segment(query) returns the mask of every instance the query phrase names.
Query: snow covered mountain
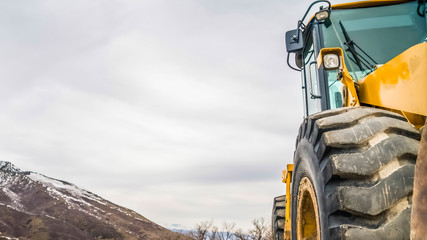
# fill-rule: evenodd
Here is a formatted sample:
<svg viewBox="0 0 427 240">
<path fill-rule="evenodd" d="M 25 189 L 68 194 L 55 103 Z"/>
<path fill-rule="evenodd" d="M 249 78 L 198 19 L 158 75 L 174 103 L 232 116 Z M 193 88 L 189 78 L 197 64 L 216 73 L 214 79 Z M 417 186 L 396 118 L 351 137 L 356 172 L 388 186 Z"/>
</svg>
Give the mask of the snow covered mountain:
<svg viewBox="0 0 427 240">
<path fill-rule="evenodd" d="M 9 162 L 0 161 L 0 239 L 76 239 L 80 240 L 87 239 L 179 239 L 184 238 L 152 222 L 135 212 L 112 203 L 94 194 L 67 182 L 51 178 L 38 173 L 27 171 L 22 171 Z"/>
</svg>

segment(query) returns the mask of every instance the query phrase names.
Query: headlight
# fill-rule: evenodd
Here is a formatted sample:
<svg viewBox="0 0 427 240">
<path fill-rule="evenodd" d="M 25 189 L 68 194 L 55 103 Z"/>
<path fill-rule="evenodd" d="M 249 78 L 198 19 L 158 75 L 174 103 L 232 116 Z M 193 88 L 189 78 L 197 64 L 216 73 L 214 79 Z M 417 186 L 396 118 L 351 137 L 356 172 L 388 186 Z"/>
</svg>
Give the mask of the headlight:
<svg viewBox="0 0 427 240">
<path fill-rule="evenodd" d="M 340 64 L 338 55 L 334 54 L 326 54 L 323 59 L 324 67 L 327 69 L 335 69 L 339 67 L 339 63 Z"/>
<path fill-rule="evenodd" d="M 322 10 L 320 11 L 315 14 L 315 19 L 316 17 L 317 21 L 320 21 L 325 20 L 329 18 L 329 11 L 325 10 Z"/>
</svg>

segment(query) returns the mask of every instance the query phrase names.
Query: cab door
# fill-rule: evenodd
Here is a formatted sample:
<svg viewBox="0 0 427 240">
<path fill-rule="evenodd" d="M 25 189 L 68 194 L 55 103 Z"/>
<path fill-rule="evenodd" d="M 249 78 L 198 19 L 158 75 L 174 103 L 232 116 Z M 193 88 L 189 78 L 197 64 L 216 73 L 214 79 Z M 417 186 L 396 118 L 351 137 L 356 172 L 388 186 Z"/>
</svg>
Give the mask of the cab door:
<svg viewBox="0 0 427 240">
<path fill-rule="evenodd" d="M 321 111 L 321 98 L 319 86 L 318 81 L 319 77 L 316 59 L 317 55 L 313 41 L 313 31 L 311 28 L 310 32 L 305 34 L 305 43 L 302 54 L 303 65 L 302 69 L 303 91 L 303 97 L 305 108 L 305 115 L 307 116 Z"/>
</svg>

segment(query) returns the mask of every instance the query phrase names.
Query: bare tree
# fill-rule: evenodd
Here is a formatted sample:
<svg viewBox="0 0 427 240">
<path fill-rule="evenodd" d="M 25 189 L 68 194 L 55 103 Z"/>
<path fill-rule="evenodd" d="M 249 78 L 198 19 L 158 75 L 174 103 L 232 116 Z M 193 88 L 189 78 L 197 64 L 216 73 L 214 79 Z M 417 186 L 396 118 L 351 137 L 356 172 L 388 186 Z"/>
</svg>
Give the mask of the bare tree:
<svg viewBox="0 0 427 240">
<path fill-rule="evenodd" d="M 220 230 L 214 225 L 213 220 L 207 221 L 203 221 L 195 226 L 195 229 L 187 234 L 190 237 L 195 240 L 272 240 L 272 234 L 270 228 L 266 223 L 265 218 L 260 218 L 252 220 L 252 228 L 247 232 L 245 232 L 241 229 L 236 229 L 236 223 L 228 223 L 224 222 L 222 228 Z"/>
<path fill-rule="evenodd" d="M 252 240 L 270 240 L 269 237 L 270 227 L 266 223 L 264 218 L 258 218 L 260 219 L 255 219 L 252 221 L 253 227 L 249 232 Z"/>
<path fill-rule="evenodd" d="M 195 226 L 195 230 L 191 231 L 188 235 L 190 237 L 195 240 L 218 240 L 221 234 L 216 226 L 214 225 L 213 220 L 209 220 L 211 221 L 203 221 Z"/>
<path fill-rule="evenodd" d="M 239 229 L 233 233 L 236 240 L 270 240 L 272 239 L 272 235 L 269 227 L 264 218 L 260 218 L 258 219 L 254 219 L 252 222 L 253 227 L 249 230 L 249 233 L 246 233 Z"/>
<path fill-rule="evenodd" d="M 210 230 L 209 239 L 212 240 L 218 240 L 220 235 L 222 234 L 218 231 L 218 227 L 214 226 L 211 226 Z"/>
<path fill-rule="evenodd" d="M 171 240 L 191 240 L 192 238 L 185 235 L 181 233 L 178 233 L 170 231 L 171 232 L 164 232 L 160 234 L 158 238 L 155 238 L 155 240 L 166 240 L 164 239 Z"/>
<path fill-rule="evenodd" d="M 234 223 L 230 223 L 224 222 L 220 233 L 218 235 L 218 239 L 221 240 L 233 240 L 235 228 L 236 224 Z"/>
<path fill-rule="evenodd" d="M 195 226 L 195 230 L 191 231 L 189 235 L 195 240 L 206 240 L 209 234 L 210 229 L 213 225 L 213 221 L 211 220 L 209 221 L 203 221 Z"/>
<path fill-rule="evenodd" d="M 242 231 L 244 230 L 240 229 L 237 229 L 233 234 L 235 239 L 238 240 L 251 240 L 249 235 L 246 233 Z"/>
</svg>

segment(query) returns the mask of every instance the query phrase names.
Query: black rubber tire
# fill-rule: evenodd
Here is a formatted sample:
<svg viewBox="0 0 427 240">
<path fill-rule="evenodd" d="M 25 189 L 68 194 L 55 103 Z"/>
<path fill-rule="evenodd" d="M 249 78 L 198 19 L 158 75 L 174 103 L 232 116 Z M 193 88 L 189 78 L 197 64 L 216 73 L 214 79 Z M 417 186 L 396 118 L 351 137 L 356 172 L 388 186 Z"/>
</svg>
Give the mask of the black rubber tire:
<svg viewBox="0 0 427 240">
<path fill-rule="evenodd" d="M 272 226 L 273 240 L 284 240 L 284 233 L 285 217 L 286 201 L 286 197 L 287 196 L 283 195 L 274 198 L 272 214 Z"/>
<path fill-rule="evenodd" d="M 296 222 L 297 197 L 300 182 L 304 177 L 308 177 L 312 184 L 315 192 L 319 216 L 320 240 L 339 239 L 409 239 L 410 229 L 410 219 L 415 162 L 419 145 L 420 133 L 400 115 L 388 111 L 365 107 L 356 108 L 342 108 L 323 112 L 307 117 L 300 128 L 294 158 L 294 169 L 292 183 L 292 239 L 297 239 Z"/>
</svg>

